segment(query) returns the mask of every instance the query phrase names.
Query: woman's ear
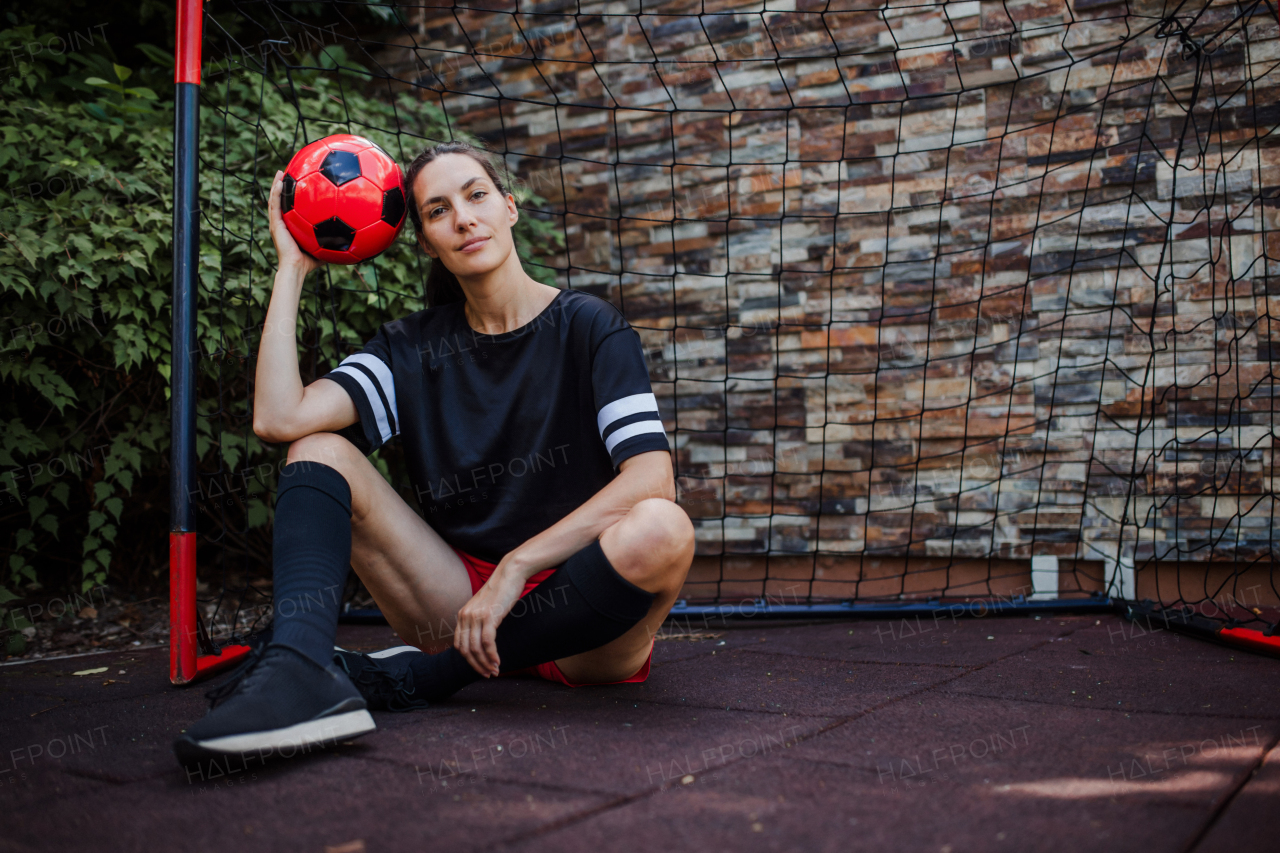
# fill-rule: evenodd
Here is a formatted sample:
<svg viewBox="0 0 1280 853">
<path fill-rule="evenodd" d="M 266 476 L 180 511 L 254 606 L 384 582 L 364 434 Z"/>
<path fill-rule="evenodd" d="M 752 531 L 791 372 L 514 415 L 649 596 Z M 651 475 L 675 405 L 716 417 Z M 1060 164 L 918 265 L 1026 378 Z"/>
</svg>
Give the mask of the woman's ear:
<svg viewBox="0 0 1280 853">
<path fill-rule="evenodd" d="M 506 200 L 509 213 L 509 222 L 512 227 L 518 222 L 519 216 L 519 210 L 514 197 L 513 193 L 506 193 Z"/>
</svg>

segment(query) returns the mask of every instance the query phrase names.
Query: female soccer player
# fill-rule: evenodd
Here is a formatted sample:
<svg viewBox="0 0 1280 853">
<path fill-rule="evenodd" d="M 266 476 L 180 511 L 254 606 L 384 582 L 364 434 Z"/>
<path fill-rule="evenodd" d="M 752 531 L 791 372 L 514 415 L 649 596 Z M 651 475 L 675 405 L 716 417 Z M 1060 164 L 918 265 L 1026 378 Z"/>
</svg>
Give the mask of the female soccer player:
<svg viewBox="0 0 1280 853">
<path fill-rule="evenodd" d="M 261 754 L 364 734 L 375 728 L 367 709 L 405 710 L 439 700 L 477 679 L 521 671 L 571 686 L 643 681 L 649 672 L 653 640 L 684 582 L 694 551 L 693 526 L 675 499 L 671 459 L 637 335 L 609 302 L 589 294 L 541 285 L 525 273 L 513 245 L 516 201 L 483 151 L 451 141 L 419 155 L 407 171 L 409 209 L 419 245 L 432 259 L 425 310 L 383 325 L 366 346 L 324 377 L 303 387 L 297 361 L 296 316 L 303 279 L 321 263 L 300 250 L 281 219 L 282 174 L 278 172 L 270 194 L 270 223 L 279 263 L 259 353 L 254 394 L 254 431 L 266 441 L 290 443 L 277 494 L 273 544 L 275 612 L 271 639 L 230 681 L 211 693 L 213 708 L 174 744 L 182 761 L 252 750 Z M 337 650 L 332 645 L 348 566 L 356 571 L 405 646 L 370 656 Z M 400 498 L 365 456 L 399 435 L 421 515 Z"/>
</svg>

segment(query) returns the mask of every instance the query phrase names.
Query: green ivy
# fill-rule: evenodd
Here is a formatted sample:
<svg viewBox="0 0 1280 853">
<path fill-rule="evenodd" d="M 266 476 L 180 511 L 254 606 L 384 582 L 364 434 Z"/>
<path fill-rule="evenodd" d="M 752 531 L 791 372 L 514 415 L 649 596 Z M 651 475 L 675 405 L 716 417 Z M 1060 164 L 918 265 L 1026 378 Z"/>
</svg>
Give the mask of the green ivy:
<svg viewBox="0 0 1280 853">
<path fill-rule="evenodd" d="M 154 46 L 137 45 L 155 66 L 132 71 L 103 56 L 41 53 L 34 57 L 11 49 L 37 40 L 32 27 L 0 31 L 0 54 L 14 62 L 0 81 L 0 170 L 5 198 L 0 215 L 0 380 L 4 385 L 0 447 L 0 605 L 27 591 L 70 582 L 84 590 L 104 582 L 144 582 L 160 572 L 166 553 L 168 490 L 173 107 L 163 92 L 172 59 Z M 269 499 L 280 452 L 252 435 L 248 398 L 258 334 L 270 295 L 275 259 L 265 221 L 266 197 L 273 175 L 301 145 L 334 132 L 359 132 L 407 163 L 423 145 L 450 136 L 442 113 L 407 93 L 380 92 L 337 48 L 295 63 L 311 69 L 263 74 L 254 57 L 207 64 L 201 93 L 198 336 L 200 356 L 197 452 L 201 474 L 201 538 L 235 550 L 261 569 L 269 542 Z M 301 310 L 304 377 L 319 375 L 388 320 L 421 309 L 424 269 L 407 227 L 396 244 L 373 262 L 354 267 L 330 267 L 313 277 Z M 536 258 L 562 244 L 554 224 L 525 215 L 515 237 L 524 258 Z M 394 455 L 377 463 L 393 483 L 400 475 Z M 554 284 L 551 269 L 530 265 L 537 278 Z M 537 207 L 543 200 L 526 193 L 521 205 Z"/>
</svg>

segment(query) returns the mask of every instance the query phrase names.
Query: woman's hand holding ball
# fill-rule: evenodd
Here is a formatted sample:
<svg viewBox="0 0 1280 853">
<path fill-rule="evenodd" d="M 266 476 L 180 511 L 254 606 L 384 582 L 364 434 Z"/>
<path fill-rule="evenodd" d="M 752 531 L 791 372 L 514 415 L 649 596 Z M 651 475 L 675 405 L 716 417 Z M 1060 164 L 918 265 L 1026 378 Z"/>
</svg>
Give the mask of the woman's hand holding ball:
<svg viewBox="0 0 1280 853">
<path fill-rule="evenodd" d="M 281 207 L 281 198 L 283 187 L 284 171 L 277 171 L 269 194 L 269 211 L 270 233 L 278 255 L 278 266 L 281 271 L 293 271 L 304 277 L 323 265 L 323 262 L 301 249 L 285 224 Z"/>
</svg>

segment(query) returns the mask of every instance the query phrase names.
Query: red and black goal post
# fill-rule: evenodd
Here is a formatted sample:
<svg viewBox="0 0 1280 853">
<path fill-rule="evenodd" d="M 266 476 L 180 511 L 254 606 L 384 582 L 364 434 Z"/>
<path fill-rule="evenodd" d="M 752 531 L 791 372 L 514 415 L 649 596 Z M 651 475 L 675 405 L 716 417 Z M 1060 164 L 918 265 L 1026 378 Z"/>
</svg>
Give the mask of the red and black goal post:
<svg viewBox="0 0 1280 853">
<path fill-rule="evenodd" d="M 249 646 L 233 645 L 218 649 L 201 631 L 197 605 L 197 571 L 196 509 L 193 495 L 199 494 L 196 447 L 196 387 L 199 353 L 196 338 L 199 239 L 198 160 L 199 88 L 201 80 L 202 0 L 178 0 L 175 57 L 174 198 L 173 223 L 173 278 L 171 358 L 170 647 L 170 680 L 175 685 L 187 684 L 237 661 L 249 651 Z"/>
</svg>

